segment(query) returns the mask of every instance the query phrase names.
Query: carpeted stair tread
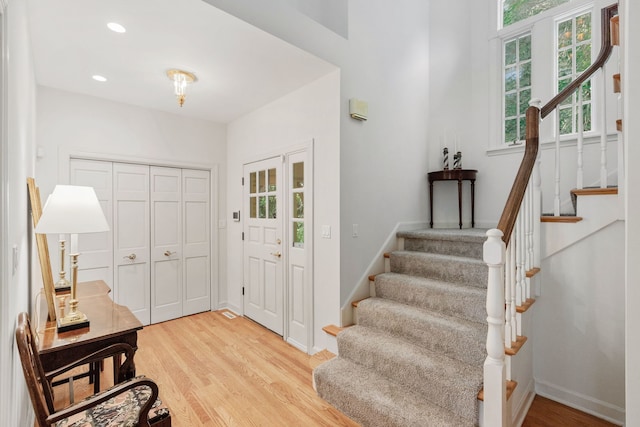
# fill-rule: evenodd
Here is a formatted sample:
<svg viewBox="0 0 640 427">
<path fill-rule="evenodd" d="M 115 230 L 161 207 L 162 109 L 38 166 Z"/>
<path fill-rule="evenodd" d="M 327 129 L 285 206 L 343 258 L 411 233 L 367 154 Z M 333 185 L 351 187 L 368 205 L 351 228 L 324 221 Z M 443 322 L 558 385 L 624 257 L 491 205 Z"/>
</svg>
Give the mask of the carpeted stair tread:
<svg viewBox="0 0 640 427">
<path fill-rule="evenodd" d="M 483 249 L 483 245 L 487 238 L 485 229 L 428 229 L 424 230 L 406 231 L 397 233 L 397 237 L 404 238 L 404 250 L 444 254 L 446 255 L 470 257 L 476 259 L 482 259 Z"/>
<path fill-rule="evenodd" d="M 471 258 L 411 251 L 395 251 L 391 253 L 390 262 L 391 272 L 430 278 L 443 281 L 455 283 L 462 283 L 471 286 L 486 288 L 488 273 L 488 267 L 483 261 Z"/>
<path fill-rule="evenodd" d="M 338 336 L 339 357 L 353 361 L 415 392 L 431 402 L 448 409 L 462 417 L 475 421 L 478 414 L 478 402 L 476 398 L 482 386 L 483 364 L 473 366 L 428 350 L 402 339 L 365 327 L 357 325 L 346 330 Z"/>
<path fill-rule="evenodd" d="M 481 365 L 486 357 L 486 343 L 487 325 L 414 307 L 387 299 L 373 297 L 360 302 L 357 315 L 357 323 L 407 340 L 412 343 L 472 365 Z"/>
<path fill-rule="evenodd" d="M 314 371 L 314 385 L 319 396 L 337 408 L 355 421 L 367 427 L 463 427 L 476 425 L 473 421 L 460 417 L 449 411 L 429 402 L 414 392 L 358 364 L 341 357 L 337 357 L 317 367 Z"/>
<path fill-rule="evenodd" d="M 449 315 L 453 315 L 477 322 L 484 322 L 487 316 L 485 307 L 486 299 L 486 289 L 458 284 L 450 283 L 432 279 L 396 273 L 384 273 L 375 276 L 375 289 L 377 297 L 393 300 L 405 304 L 438 312 Z"/>
</svg>

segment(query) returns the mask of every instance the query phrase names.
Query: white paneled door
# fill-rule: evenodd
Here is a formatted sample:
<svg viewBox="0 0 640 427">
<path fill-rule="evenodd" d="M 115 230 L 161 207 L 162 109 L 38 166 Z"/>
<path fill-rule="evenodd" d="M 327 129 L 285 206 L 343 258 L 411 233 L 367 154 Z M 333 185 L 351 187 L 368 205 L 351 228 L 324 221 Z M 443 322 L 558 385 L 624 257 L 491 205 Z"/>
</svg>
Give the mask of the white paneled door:
<svg viewBox="0 0 640 427">
<path fill-rule="evenodd" d="M 110 232 L 81 235 L 79 240 L 81 273 L 80 280 L 103 280 L 113 288 L 112 297 L 116 303 L 128 306 L 144 325 L 160 322 L 211 309 L 211 229 L 210 224 L 211 198 L 210 171 L 79 159 L 70 159 L 70 180 L 72 184 L 90 186 L 95 189 L 111 228 Z"/>
<path fill-rule="evenodd" d="M 151 231 L 151 295 L 151 324 L 177 318 L 182 316 L 183 287 L 182 282 L 182 209 L 181 191 L 182 177 L 181 169 L 162 167 L 150 167 Z"/>
<path fill-rule="evenodd" d="M 117 303 L 125 305 L 133 312 L 144 325 L 148 325 L 150 321 L 150 271 L 149 262 L 150 258 L 149 189 L 149 166 L 143 165 L 113 163 L 114 225 L 113 229 L 114 241 L 114 279 L 113 283 L 114 299 Z"/>
<path fill-rule="evenodd" d="M 100 202 L 110 228 L 109 232 L 82 234 L 78 235 L 78 251 L 80 255 L 78 265 L 78 282 L 90 280 L 103 280 L 107 283 L 113 283 L 113 244 L 112 235 L 113 226 L 112 203 L 112 162 L 73 159 L 70 163 L 70 184 L 93 187 Z M 67 258 L 65 267 L 69 271 L 69 259 Z M 67 242 L 67 255 L 70 250 L 69 242 Z"/>
<path fill-rule="evenodd" d="M 183 282 L 183 316 L 210 310 L 211 306 L 210 269 L 211 262 L 210 255 L 210 175 L 209 171 L 182 169 L 182 175 L 183 231 L 182 236 Z"/>
<path fill-rule="evenodd" d="M 244 225 L 244 314 L 282 336 L 284 328 L 283 260 L 281 206 L 282 182 L 282 161 L 280 156 L 273 158 L 244 165 L 244 189 L 243 193 L 245 218 Z"/>
</svg>

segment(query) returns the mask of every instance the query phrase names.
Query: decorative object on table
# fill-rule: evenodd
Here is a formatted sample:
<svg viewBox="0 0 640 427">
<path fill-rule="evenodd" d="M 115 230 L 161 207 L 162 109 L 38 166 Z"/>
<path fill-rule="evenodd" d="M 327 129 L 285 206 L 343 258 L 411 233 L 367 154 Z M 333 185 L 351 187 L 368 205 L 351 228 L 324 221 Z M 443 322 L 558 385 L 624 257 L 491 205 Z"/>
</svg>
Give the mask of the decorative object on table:
<svg viewBox="0 0 640 427">
<path fill-rule="evenodd" d="M 454 155 L 454 169 L 461 169 L 462 167 L 461 158 L 462 156 L 460 151 L 459 151 L 455 154 Z"/>
<path fill-rule="evenodd" d="M 443 170 L 448 170 L 449 168 L 449 164 L 448 149 L 446 146 L 443 150 Z"/>
<path fill-rule="evenodd" d="M 58 331 L 61 332 L 89 326 L 89 319 L 77 309 L 78 305 L 77 294 L 77 261 L 78 257 L 77 248 L 77 235 L 81 233 L 91 233 L 109 231 L 109 226 L 96 195 L 92 187 L 88 187 L 64 185 L 57 185 L 46 203 L 39 221 L 35 229 L 36 234 L 46 234 L 50 233 L 63 234 L 71 234 L 71 248 L 72 270 L 71 293 L 69 303 L 69 309 L 64 316 L 57 316 Z"/>
<path fill-rule="evenodd" d="M 70 290 L 70 282 L 66 279 L 65 262 L 65 243 L 66 243 L 64 239 L 60 239 L 59 243 L 60 263 L 59 276 L 59 280 L 55 284 L 55 291 L 58 292 L 63 291 Z"/>
<path fill-rule="evenodd" d="M 54 299 L 55 295 L 55 288 L 51 266 L 46 235 L 40 234 L 35 235 L 38 253 L 40 268 L 42 276 L 45 298 L 47 302 L 48 314 L 48 320 L 52 321 L 56 319 L 56 312 Z M 28 176 L 27 183 L 29 198 L 29 203 L 34 228 L 37 226 L 42 214 L 42 209 L 39 191 L 34 178 Z"/>
</svg>

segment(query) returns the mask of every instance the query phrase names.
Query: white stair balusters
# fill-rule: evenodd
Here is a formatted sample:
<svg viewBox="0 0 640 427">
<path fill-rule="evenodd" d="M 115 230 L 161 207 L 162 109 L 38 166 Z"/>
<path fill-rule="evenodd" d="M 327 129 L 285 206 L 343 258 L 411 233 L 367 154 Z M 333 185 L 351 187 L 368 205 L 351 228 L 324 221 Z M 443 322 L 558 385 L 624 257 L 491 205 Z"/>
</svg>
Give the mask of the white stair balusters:
<svg viewBox="0 0 640 427">
<path fill-rule="evenodd" d="M 600 168 L 600 188 L 607 188 L 608 184 L 607 163 L 607 123 L 606 102 L 608 95 L 606 81 L 606 65 L 602 66 L 600 76 L 600 85 L 602 92 L 602 97 L 601 108 L 599 108 L 600 114 L 600 147 L 601 151 Z"/>
<path fill-rule="evenodd" d="M 512 318 L 512 309 L 515 309 L 515 302 L 512 296 L 514 282 L 512 280 L 514 266 L 509 262 L 511 257 L 513 247 L 509 244 L 506 248 L 506 263 L 504 267 L 505 277 L 505 325 L 504 344 L 506 348 L 511 348 L 512 338 L 512 330 L 515 335 L 515 325 Z"/>
<path fill-rule="evenodd" d="M 555 182 L 554 203 L 554 207 L 553 216 L 560 216 L 560 151 L 560 113 L 558 108 L 555 109 L 556 128 L 555 137 L 556 135 L 555 144 Z"/>
<path fill-rule="evenodd" d="M 583 181 L 583 153 L 584 131 L 583 102 L 583 89 L 581 85 L 577 92 L 577 100 L 578 98 L 577 106 L 577 174 L 576 181 L 577 179 L 576 188 L 579 189 L 583 189 L 584 186 Z"/>
</svg>

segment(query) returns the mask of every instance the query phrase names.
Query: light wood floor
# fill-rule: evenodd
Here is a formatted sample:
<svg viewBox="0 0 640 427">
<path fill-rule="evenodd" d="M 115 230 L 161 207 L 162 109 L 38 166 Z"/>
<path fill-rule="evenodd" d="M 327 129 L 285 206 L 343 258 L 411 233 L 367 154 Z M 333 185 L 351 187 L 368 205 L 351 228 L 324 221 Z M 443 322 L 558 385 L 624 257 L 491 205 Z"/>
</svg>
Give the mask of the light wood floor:
<svg viewBox="0 0 640 427">
<path fill-rule="evenodd" d="M 173 427 L 218 426 L 356 426 L 358 425 L 318 397 L 312 387 L 312 369 L 334 355 L 325 351 L 310 357 L 287 344 L 278 336 L 249 320 L 241 317 L 229 319 L 220 312 L 208 312 L 146 327 L 139 333 L 138 350 L 135 357 L 137 373 L 153 378 L 159 385 L 161 398 L 171 408 Z M 613 425 L 540 397 L 536 398 L 523 427 L 579 426 L 594 427 Z M 76 399 L 91 392 L 86 378 L 75 382 Z M 56 387 L 56 407 L 64 406 L 68 400 L 67 387 Z M 102 377 L 103 386 L 112 384 L 110 365 L 107 361 Z"/>
</svg>

